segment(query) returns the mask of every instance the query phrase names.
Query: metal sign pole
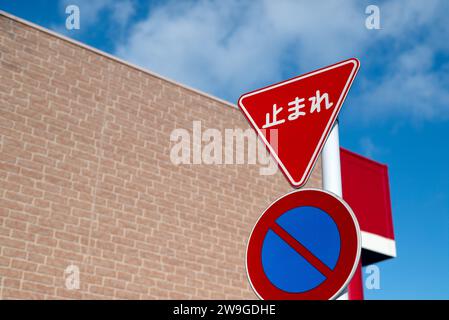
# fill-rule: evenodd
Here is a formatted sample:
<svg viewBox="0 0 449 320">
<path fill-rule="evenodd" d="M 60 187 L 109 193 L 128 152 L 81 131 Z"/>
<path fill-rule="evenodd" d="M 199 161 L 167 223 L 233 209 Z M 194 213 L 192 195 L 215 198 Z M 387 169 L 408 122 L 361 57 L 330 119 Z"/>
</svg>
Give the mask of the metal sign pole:
<svg viewBox="0 0 449 320">
<path fill-rule="evenodd" d="M 335 194 L 340 197 L 342 197 L 341 167 L 340 164 L 340 156 L 339 135 L 338 120 L 337 120 L 324 146 L 322 153 L 322 161 L 323 189 L 331 192 Z"/>
<path fill-rule="evenodd" d="M 322 151 L 322 169 L 323 189 L 331 192 L 342 198 L 342 188 L 341 175 L 340 156 L 339 135 L 338 122 L 338 118 L 326 142 Z M 342 294 L 336 300 L 348 300 L 348 292 L 346 288 Z"/>
</svg>

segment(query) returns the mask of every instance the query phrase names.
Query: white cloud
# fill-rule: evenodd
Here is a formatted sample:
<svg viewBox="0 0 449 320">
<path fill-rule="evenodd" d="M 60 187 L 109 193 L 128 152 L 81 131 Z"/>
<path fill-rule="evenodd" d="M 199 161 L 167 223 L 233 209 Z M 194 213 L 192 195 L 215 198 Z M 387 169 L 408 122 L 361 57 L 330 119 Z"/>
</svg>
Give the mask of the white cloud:
<svg viewBox="0 0 449 320">
<path fill-rule="evenodd" d="M 131 0 L 61 0 L 60 5 L 64 8 L 69 5 L 76 5 L 80 8 L 81 31 L 86 30 L 98 22 L 102 13 L 106 13 L 106 16 L 111 23 L 121 28 L 124 27 L 135 12 L 135 3 Z"/>
<path fill-rule="evenodd" d="M 125 41 L 117 44 L 116 54 L 125 59 L 192 86 L 233 101 L 243 92 L 353 56 L 359 57 L 363 63 L 356 87 L 351 92 L 353 108 L 352 117 L 377 117 L 394 116 L 431 119 L 449 118 L 449 81 L 439 56 L 449 55 L 449 46 L 445 40 L 449 31 L 446 21 L 448 2 L 440 1 L 392 1 L 380 3 L 381 30 L 366 30 L 365 25 L 365 8 L 369 3 L 355 0 L 349 1 L 252 1 L 244 2 L 235 0 L 219 1 L 171 1 L 152 8 L 147 17 L 134 25 Z"/>
<path fill-rule="evenodd" d="M 359 142 L 362 151 L 361 151 L 363 155 L 369 158 L 373 158 L 379 155 L 383 151 L 378 147 L 378 143 L 377 146 L 370 137 L 362 137 Z"/>
<path fill-rule="evenodd" d="M 368 62 L 382 70 L 382 76 L 378 78 L 366 76 L 363 80 L 363 89 L 356 99 L 358 107 L 364 119 L 384 118 L 386 116 L 399 116 L 417 121 L 424 120 L 449 120 L 449 79 L 447 59 L 449 55 L 449 43 L 441 40 L 447 37 L 449 31 L 446 15 L 449 9 L 448 2 L 436 1 L 423 2 L 415 1 L 401 2 L 397 1 L 387 2 L 381 7 L 385 29 L 381 30 L 381 35 L 377 41 L 378 45 L 381 49 L 373 52 L 373 56 L 368 58 Z"/>
<path fill-rule="evenodd" d="M 394 65 L 390 66 L 388 72 L 381 82 L 367 80 L 370 88 L 362 92 L 357 101 L 363 111 L 364 117 L 369 118 L 383 117 L 390 114 L 406 116 L 416 120 L 449 119 L 449 76 L 446 70 L 434 70 L 433 66 L 435 62 L 435 52 L 427 46 L 417 45 L 411 49 L 398 55 L 393 61 Z"/>
<path fill-rule="evenodd" d="M 130 18 L 135 12 L 134 2 L 130 1 L 125 1 L 121 0 L 123 1 L 114 1 L 114 2 L 111 6 L 112 16 L 112 20 L 121 26 L 123 26 L 127 25 Z"/>
</svg>

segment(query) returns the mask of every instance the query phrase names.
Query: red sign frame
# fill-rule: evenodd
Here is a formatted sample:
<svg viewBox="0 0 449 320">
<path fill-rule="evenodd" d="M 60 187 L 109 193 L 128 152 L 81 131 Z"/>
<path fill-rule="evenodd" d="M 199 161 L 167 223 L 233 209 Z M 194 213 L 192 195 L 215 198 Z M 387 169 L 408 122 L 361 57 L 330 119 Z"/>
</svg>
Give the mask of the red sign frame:
<svg viewBox="0 0 449 320">
<path fill-rule="evenodd" d="M 252 231 L 247 245 L 246 262 L 247 276 L 254 291 L 261 299 L 276 300 L 324 300 L 336 298 L 349 283 L 357 268 L 361 252 L 361 242 L 360 229 L 355 215 L 350 207 L 341 199 L 329 192 L 317 189 L 302 189 L 296 190 L 281 197 L 271 204 L 259 218 Z M 289 210 L 301 206 L 311 206 L 316 207 L 328 213 L 332 218 L 338 227 L 341 239 L 340 243 L 341 247 L 340 255 L 336 265 L 332 272 L 332 277 L 327 279 L 321 284 L 315 288 L 306 292 L 298 293 L 291 293 L 281 290 L 272 284 L 265 274 L 261 259 L 262 247 L 266 234 L 277 218 Z"/>
</svg>

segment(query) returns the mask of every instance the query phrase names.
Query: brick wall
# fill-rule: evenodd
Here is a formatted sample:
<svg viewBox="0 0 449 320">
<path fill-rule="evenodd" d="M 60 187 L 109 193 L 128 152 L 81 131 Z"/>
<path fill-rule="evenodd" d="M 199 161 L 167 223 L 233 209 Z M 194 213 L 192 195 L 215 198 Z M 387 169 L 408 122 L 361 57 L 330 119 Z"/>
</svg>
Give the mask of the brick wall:
<svg viewBox="0 0 449 320">
<path fill-rule="evenodd" d="M 259 176 L 259 165 L 173 165 L 170 160 L 170 134 L 174 128 L 191 128 L 194 120 L 201 121 L 203 128 L 249 128 L 238 110 L 219 100 L 181 86 L 5 15 L 0 15 L 0 297 L 4 299 L 17 298 L 35 299 L 56 298 L 108 299 L 112 298 L 159 299 L 185 298 L 206 299 L 255 299 L 247 280 L 244 263 L 247 238 L 258 217 L 270 202 L 292 189 L 280 172 L 270 176 Z M 80 289 L 72 290 L 66 289 L 66 267 L 76 265 L 80 271 Z M 314 186 L 321 186 L 319 163 L 309 183 Z"/>
</svg>

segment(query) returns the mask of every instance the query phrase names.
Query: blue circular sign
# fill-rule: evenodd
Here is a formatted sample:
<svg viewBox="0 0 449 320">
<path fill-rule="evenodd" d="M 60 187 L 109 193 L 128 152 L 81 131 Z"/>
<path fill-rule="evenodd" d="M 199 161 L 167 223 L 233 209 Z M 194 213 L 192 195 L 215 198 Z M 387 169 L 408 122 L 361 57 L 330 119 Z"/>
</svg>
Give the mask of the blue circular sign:
<svg viewBox="0 0 449 320">
<path fill-rule="evenodd" d="M 306 292 L 314 288 L 323 282 L 326 278 L 313 263 L 309 261 L 303 256 L 296 251 L 288 239 L 284 239 L 271 228 L 264 238 L 262 249 L 262 263 L 264 271 L 268 278 L 275 286 L 284 291 L 292 293 Z M 340 235 L 337 227 L 333 219 L 325 212 L 319 208 L 308 206 L 303 206 L 292 209 L 283 214 L 275 222 L 308 251 L 315 256 L 331 270 L 336 266 L 340 251 Z M 284 276 L 289 273 L 289 277 Z M 279 261 L 283 262 L 281 265 Z"/>
<path fill-rule="evenodd" d="M 349 206 L 340 198 L 329 192 L 316 189 L 302 189 L 290 193 L 276 200 L 261 216 L 255 226 L 248 242 L 246 263 L 249 280 L 254 290 L 262 299 L 297 299 L 301 300 L 312 299 L 318 299 L 322 300 L 335 298 L 348 284 L 356 269 L 360 256 L 361 246 L 359 226 L 354 214 Z"/>
</svg>

